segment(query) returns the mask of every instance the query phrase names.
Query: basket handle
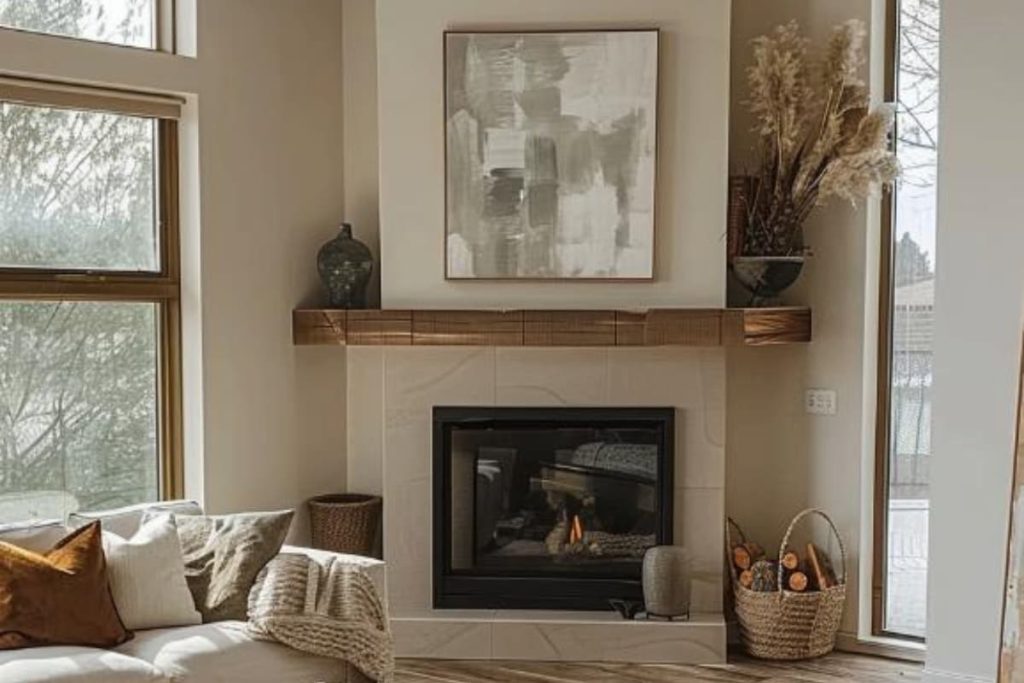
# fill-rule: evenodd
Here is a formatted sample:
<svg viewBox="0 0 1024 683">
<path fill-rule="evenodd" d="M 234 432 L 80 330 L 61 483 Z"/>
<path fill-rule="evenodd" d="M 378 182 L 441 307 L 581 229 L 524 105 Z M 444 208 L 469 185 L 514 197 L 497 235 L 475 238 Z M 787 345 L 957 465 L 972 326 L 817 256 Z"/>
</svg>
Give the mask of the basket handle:
<svg viewBox="0 0 1024 683">
<path fill-rule="evenodd" d="M 781 570 L 781 560 L 788 547 L 791 536 L 798 523 L 806 517 L 813 515 L 817 515 L 826 521 L 837 541 L 840 551 L 841 577 L 838 581 L 845 586 L 847 578 L 846 550 L 841 537 L 833 521 L 823 510 L 811 508 L 803 511 L 796 515 L 788 527 L 781 544 L 778 556 Z M 779 570 L 778 575 L 778 587 L 780 599 L 784 595 L 783 584 L 784 571 Z"/>
<path fill-rule="evenodd" d="M 727 517 L 725 530 L 726 536 L 726 543 L 727 563 L 730 569 L 730 572 L 734 581 L 738 580 L 736 569 L 731 556 L 733 546 L 733 542 L 731 530 L 734 529 L 737 531 L 741 543 L 745 543 L 747 539 L 741 527 L 731 517 Z"/>
</svg>

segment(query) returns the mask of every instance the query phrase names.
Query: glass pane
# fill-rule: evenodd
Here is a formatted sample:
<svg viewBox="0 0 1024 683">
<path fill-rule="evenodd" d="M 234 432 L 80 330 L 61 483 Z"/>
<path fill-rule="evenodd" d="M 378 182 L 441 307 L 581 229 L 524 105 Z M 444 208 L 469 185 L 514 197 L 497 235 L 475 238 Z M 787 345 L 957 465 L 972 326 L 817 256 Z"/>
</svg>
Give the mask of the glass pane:
<svg viewBox="0 0 1024 683">
<path fill-rule="evenodd" d="M 156 303 L 47 302 L 0 302 L 0 523 L 37 518 L 58 518 L 76 509 L 102 509 L 158 499 L 157 365 L 158 331 Z"/>
<path fill-rule="evenodd" d="M 0 0 L 0 26 L 70 37 L 144 48 L 155 48 L 155 0 Z"/>
<path fill-rule="evenodd" d="M 892 356 L 886 605 L 885 610 L 886 631 L 917 637 L 925 636 L 928 532 L 929 463 L 931 450 L 932 341 L 935 268 L 939 63 L 940 0 L 901 0 L 897 84 L 897 149 L 904 173 L 897 191 L 893 234 L 895 260 L 892 323 Z"/>
<path fill-rule="evenodd" d="M 645 551 L 656 544 L 660 506 L 658 482 L 662 435 L 659 426 L 534 426 L 508 423 L 477 428 L 465 426 L 451 432 L 449 451 L 452 475 L 452 569 L 494 575 L 525 573 L 532 575 L 559 573 L 637 578 Z"/>
<path fill-rule="evenodd" d="M 159 271 L 155 191 L 156 123 L 150 119 L 102 113 L 6 104 L 0 105 L 0 171 L 0 267 L 24 267 L 140 271 Z"/>
</svg>

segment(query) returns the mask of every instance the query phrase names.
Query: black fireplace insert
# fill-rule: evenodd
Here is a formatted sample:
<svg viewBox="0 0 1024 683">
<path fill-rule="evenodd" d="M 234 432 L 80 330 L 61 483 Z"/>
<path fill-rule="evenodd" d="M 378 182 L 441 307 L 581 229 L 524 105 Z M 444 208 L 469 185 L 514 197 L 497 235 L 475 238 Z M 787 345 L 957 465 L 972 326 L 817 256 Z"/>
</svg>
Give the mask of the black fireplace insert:
<svg viewBox="0 0 1024 683">
<path fill-rule="evenodd" d="M 613 600 L 640 601 L 642 556 L 649 547 L 672 543 L 674 408 L 535 408 L 435 407 L 433 417 L 433 496 L 434 606 L 438 608 L 608 610 Z"/>
</svg>

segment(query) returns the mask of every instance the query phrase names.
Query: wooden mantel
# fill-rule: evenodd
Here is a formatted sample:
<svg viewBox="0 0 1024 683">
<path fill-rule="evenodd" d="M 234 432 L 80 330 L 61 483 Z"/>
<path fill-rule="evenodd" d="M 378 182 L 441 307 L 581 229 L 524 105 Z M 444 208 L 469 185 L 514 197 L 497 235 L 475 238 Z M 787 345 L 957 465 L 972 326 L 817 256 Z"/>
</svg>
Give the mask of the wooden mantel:
<svg viewBox="0 0 1024 683">
<path fill-rule="evenodd" d="M 750 309 L 653 309 L 645 311 L 579 310 L 556 311 L 550 310 L 349 310 L 306 309 L 293 311 L 293 340 L 296 345 L 370 346 L 376 345 L 577 347 L 611 346 L 685 346 L 694 347 L 779 345 L 810 342 L 812 337 L 812 317 L 810 308 L 789 307 Z"/>
</svg>

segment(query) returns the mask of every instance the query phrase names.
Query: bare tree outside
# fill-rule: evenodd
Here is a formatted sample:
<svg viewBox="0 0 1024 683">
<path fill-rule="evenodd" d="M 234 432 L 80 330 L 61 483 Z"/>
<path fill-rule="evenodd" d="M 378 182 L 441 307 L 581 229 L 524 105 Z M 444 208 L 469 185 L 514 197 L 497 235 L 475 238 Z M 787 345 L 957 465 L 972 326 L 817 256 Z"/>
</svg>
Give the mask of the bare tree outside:
<svg viewBox="0 0 1024 683">
<path fill-rule="evenodd" d="M 890 402 L 888 530 L 885 629 L 893 634 L 925 637 L 928 524 L 929 467 L 931 448 L 932 331 L 936 253 L 937 158 L 939 134 L 939 46 L 940 0 L 893 0 L 898 2 L 896 149 L 904 173 L 895 193 L 892 334 L 892 368 Z"/>
<path fill-rule="evenodd" d="M 159 307 L 153 303 L 0 300 L 0 523 L 35 517 L 57 517 L 77 508 L 110 507 L 155 499 L 158 494 L 157 363 Z M 0 105 L 0 267 L 24 271 L 34 268 L 86 270 L 155 271 L 160 267 L 156 218 L 156 122 L 136 117 L 4 103 Z M 0 25 L 130 44 L 150 39 L 152 0 L 0 0 Z"/>
<path fill-rule="evenodd" d="M 154 48 L 154 0 L 0 0 L 0 25 L 20 29 L 97 41 L 147 48 Z"/>
</svg>

